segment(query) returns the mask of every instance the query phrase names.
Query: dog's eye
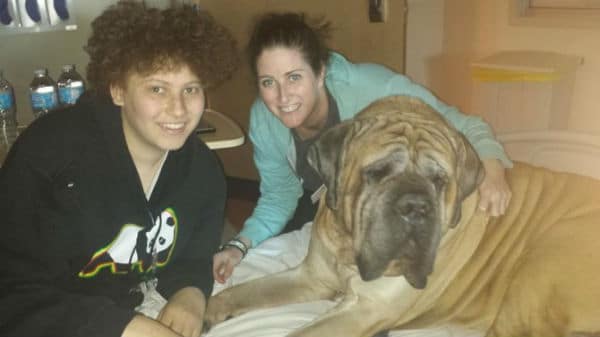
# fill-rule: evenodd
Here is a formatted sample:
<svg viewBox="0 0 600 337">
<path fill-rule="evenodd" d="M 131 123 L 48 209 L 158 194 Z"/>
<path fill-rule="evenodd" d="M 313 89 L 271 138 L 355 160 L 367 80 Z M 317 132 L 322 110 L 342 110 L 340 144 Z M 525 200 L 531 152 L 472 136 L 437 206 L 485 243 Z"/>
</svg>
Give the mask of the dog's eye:
<svg viewBox="0 0 600 337">
<path fill-rule="evenodd" d="M 378 182 L 390 174 L 392 169 L 390 163 L 376 163 L 370 165 L 363 169 L 363 175 L 368 183 L 373 183 Z"/>
<path fill-rule="evenodd" d="M 441 173 L 435 173 L 431 178 L 431 180 L 434 185 L 436 189 L 436 190 L 440 190 L 446 185 L 448 180 L 446 175 L 445 175 Z"/>
</svg>

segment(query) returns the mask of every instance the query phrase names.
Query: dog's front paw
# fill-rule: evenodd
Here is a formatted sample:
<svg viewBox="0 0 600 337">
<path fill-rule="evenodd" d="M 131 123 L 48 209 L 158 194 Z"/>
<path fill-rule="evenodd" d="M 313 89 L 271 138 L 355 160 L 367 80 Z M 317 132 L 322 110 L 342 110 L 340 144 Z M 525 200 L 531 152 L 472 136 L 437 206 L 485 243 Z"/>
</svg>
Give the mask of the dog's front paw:
<svg viewBox="0 0 600 337">
<path fill-rule="evenodd" d="M 204 321 L 203 330 L 206 332 L 210 330 L 213 326 L 221 322 L 233 317 L 233 312 L 234 308 L 230 304 L 226 295 L 223 293 L 210 297 L 209 299 L 206 311 L 204 317 Z"/>
</svg>

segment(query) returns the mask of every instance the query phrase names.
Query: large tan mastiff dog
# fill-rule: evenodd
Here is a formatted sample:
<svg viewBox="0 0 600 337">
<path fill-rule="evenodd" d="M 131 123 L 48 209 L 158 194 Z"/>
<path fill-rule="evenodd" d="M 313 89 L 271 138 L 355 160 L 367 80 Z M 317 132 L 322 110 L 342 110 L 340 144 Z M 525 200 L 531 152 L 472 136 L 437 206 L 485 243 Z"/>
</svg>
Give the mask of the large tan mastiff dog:
<svg viewBox="0 0 600 337">
<path fill-rule="evenodd" d="M 448 323 L 454 323 L 481 330 L 486 336 L 584 336 L 600 332 L 600 182 L 584 177 L 553 172 L 519 163 L 508 172 L 508 181 L 514 195 L 505 216 L 491 218 L 476 210 L 476 188 L 483 174 L 479 159 L 465 139 L 431 108 L 417 99 L 398 96 L 376 101 L 354 118 L 327 131 L 310 151 L 310 162 L 319 171 L 328 189 L 315 218 L 308 255 L 298 267 L 225 290 L 209 300 L 206 318 L 207 326 L 254 309 L 321 299 L 339 299 L 339 304 L 326 314 L 290 335 L 306 337 L 368 337 L 382 330 L 425 327 Z"/>
</svg>

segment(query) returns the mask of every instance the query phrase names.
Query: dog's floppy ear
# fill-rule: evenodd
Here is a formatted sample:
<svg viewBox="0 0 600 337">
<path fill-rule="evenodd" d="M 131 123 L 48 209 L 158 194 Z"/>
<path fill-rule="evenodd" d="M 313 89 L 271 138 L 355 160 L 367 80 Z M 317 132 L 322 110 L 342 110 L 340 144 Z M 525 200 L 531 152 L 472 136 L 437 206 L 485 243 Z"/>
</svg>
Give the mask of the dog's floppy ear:
<svg viewBox="0 0 600 337">
<path fill-rule="evenodd" d="M 343 155 L 345 140 L 348 133 L 352 126 L 352 122 L 348 121 L 337 125 L 323 133 L 311 146 L 308 151 L 307 158 L 309 163 L 318 173 L 327 188 L 326 197 L 327 206 L 331 209 L 335 211 L 337 202 L 338 175 L 341 163 L 341 159 Z"/>
<path fill-rule="evenodd" d="M 462 134 L 458 134 L 459 138 L 456 145 L 456 153 L 457 157 L 456 164 L 456 169 L 457 175 L 456 179 L 457 185 L 457 198 L 454 211 L 451 222 L 452 227 L 456 226 L 460 220 L 461 214 L 461 204 L 479 185 L 483 179 L 485 174 L 479 157 L 470 143 Z"/>
</svg>

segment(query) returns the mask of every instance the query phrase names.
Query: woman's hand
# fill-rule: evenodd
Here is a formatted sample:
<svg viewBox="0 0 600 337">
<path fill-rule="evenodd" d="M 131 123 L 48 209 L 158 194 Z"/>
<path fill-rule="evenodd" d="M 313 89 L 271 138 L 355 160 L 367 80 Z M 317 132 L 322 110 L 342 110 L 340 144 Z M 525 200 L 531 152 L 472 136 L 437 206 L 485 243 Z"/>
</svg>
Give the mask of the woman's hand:
<svg viewBox="0 0 600 337">
<path fill-rule="evenodd" d="M 485 177 L 479 187 L 480 198 L 478 208 L 483 211 L 487 212 L 492 216 L 499 216 L 504 214 L 509 203 L 512 195 L 510 188 L 506 180 L 504 167 L 500 161 L 496 159 L 484 159 L 482 161 L 485 171 Z"/>
<path fill-rule="evenodd" d="M 193 287 L 185 287 L 173 294 L 161 311 L 157 319 L 161 323 L 180 335 L 186 337 L 198 337 L 201 335 L 205 309 L 206 305 L 206 300 L 204 295 L 200 289 Z"/>
<path fill-rule="evenodd" d="M 222 284 L 226 282 L 233 272 L 234 268 L 242 261 L 243 255 L 241 251 L 233 247 L 229 247 L 217 253 L 213 257 L 213 276 L 216 281 Z"/>
</svg>

